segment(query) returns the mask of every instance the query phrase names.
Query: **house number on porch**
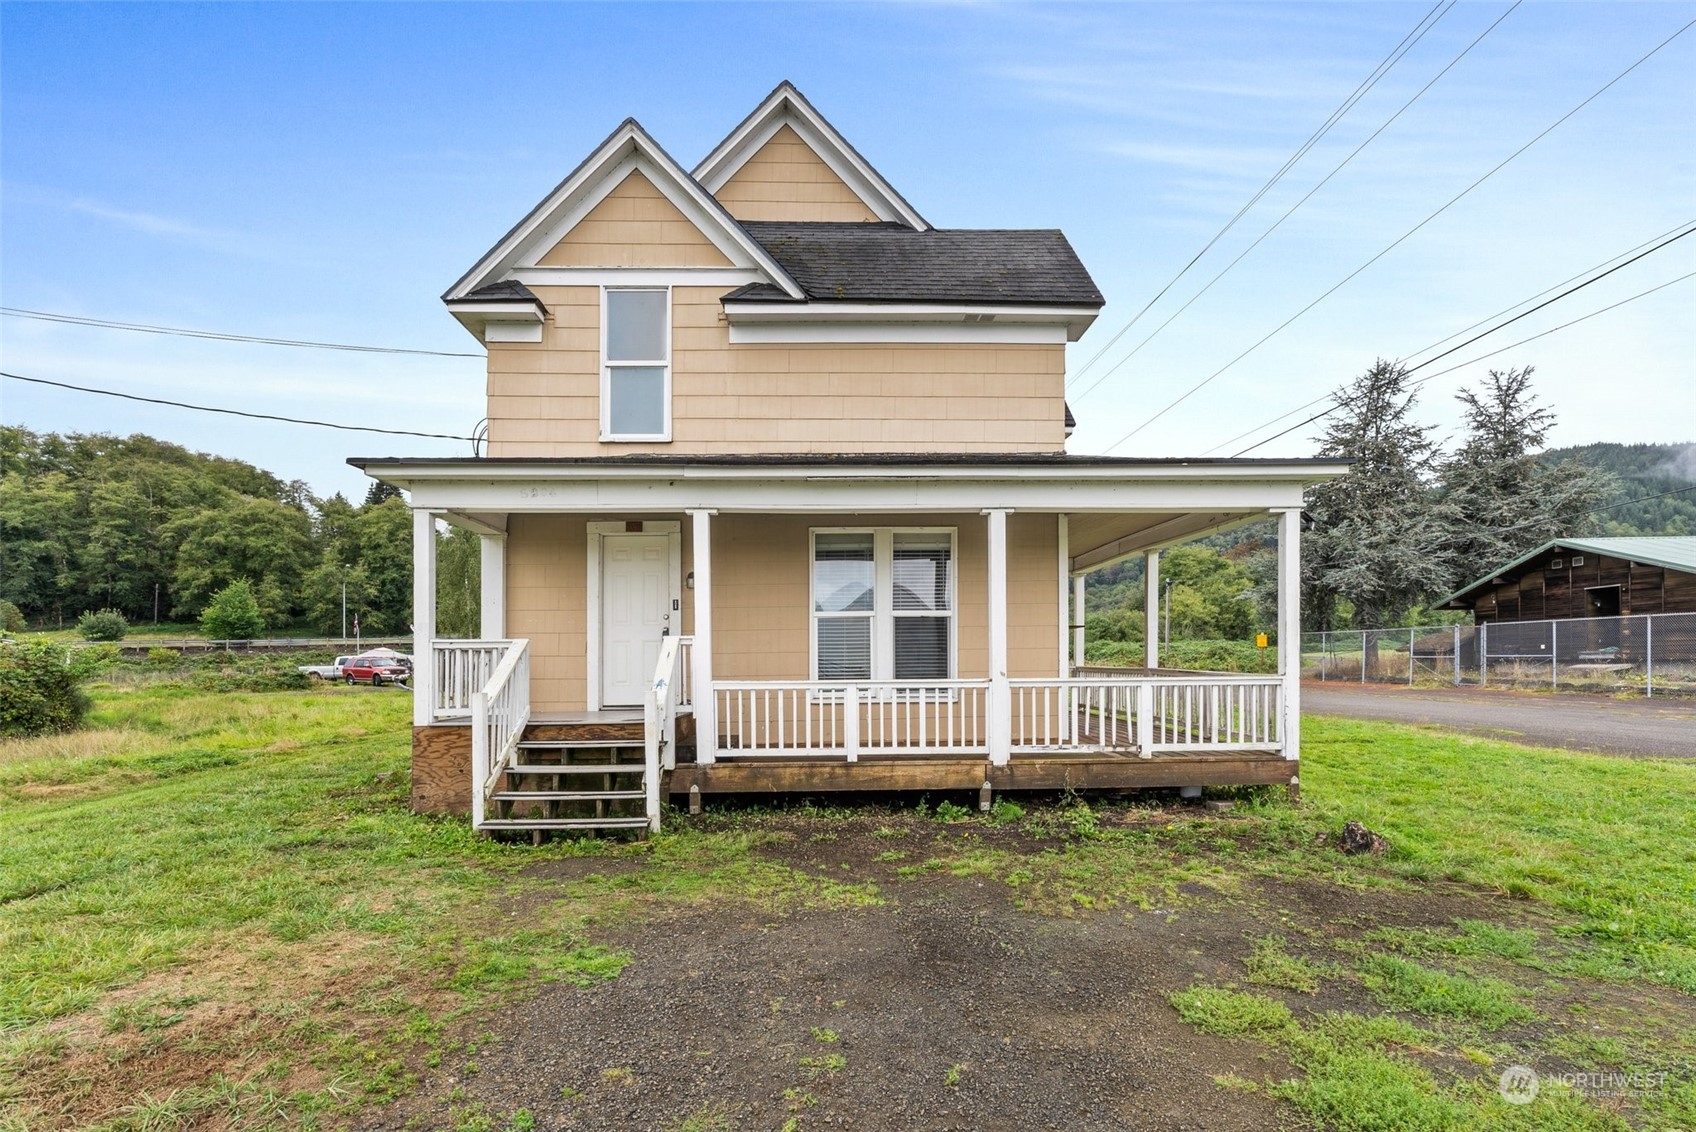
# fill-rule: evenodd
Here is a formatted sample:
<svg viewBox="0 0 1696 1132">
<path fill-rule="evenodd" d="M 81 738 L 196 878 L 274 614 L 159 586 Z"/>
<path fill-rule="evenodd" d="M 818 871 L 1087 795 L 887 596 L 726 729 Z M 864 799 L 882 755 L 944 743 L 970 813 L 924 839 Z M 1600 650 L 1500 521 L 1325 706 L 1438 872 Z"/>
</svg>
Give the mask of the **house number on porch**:
<svg viewBox="0 0 1696 1132">
<path fill-rule="evenodd" d="M 524 499 L 554 497 L 558 494 L 557 490 L 551 487 L 532 486 L 518 488 L 518 497 Z"/>
</svg>

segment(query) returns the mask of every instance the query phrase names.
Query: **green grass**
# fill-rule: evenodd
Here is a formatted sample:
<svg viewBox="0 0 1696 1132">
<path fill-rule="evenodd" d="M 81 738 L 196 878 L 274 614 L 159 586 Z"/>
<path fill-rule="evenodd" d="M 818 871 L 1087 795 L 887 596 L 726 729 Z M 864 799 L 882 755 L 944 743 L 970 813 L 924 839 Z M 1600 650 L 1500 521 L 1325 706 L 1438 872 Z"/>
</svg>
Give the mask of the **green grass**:
<svg viewBox="0 0 1696 1132">
<path fill-rule="evenodd" d="M 1388 838 L 1391 849 L 1382 865 L 1407 878 L 1452 880 L 1544 903 L 1574 917 L 1579 930 L 1643 976 L 1696 994 L 1696 828 L 1696 765 L 1686 762 L 1625 759 L 1535 748 L 1390 724 L 1318 718 L 1304 724 L 1303 787 L 1315 817 L 1330 829 L 1353 817 Z"/>
<path fill-rule="evenodd" d="M 1513 986 L 1499 980 L 1437 970 L 1405 959 L 1386 955 L 1371 955 L 1362 960 L 1360 966 L 1365 986 L 1382 1002 L 1391 1007 L 1415 1010 L 1428 1015 L 1462 1019 L 1492 1029 L 1535 1018 L 1535 1012 L 1521 1002 L 1519 993 Z"/>
<path fill-rule="evenodd" d="M 1309 994 L 1317 992 L 1323 972 L 1320 967 L 1302 958 L 1290 955 L 1286 949 L 1286 941 L 1280 936 L 1267 936 L 1257 941 L 1252 953 L 1245 961 L 1249 983 L 1283 988 Z"/>
</svg>

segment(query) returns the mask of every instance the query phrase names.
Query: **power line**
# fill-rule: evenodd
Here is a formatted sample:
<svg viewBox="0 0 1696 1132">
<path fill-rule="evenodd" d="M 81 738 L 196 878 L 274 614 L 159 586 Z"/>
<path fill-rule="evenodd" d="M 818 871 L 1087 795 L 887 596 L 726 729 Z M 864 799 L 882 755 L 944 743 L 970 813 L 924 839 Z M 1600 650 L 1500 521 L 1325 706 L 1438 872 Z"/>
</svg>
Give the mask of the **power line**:
<svg viewBox="0 0 1696 1132">
<path fill-rule="evenodd" d="M 116 321 L 11 307 L 0 307 L 0 315 L 74 325 L 161 335 L 178 336 L 221 341 L 366 353 L 415 355 L 462 358 L 484 358 L 483 354 L 350 344 L 251 336 L 228 333 Z"/>
<path fill-rule="evenodd" d="M 1068 384 L 1079 380 L 1106 353 L 1245 215 L 1307 154 L 1341 119 L 1454 5 L 1454 0 L 1439 0 L 1401 41 L 1260 188 L 1181 270 L 1170 280 L 1073 375 Z"/>
<path fill-rule="evenodd" d="M 1350 163 L 1464 58 L 1524 1 L 1516 1 L 1507 9 L 1410 98 L 1253 241 L 1201 288 L 1141 341 L 1073 399 L 1080 402 L 1121 368 L 1252 252 Z"/>
<path fill-rule="evenodd" d="M 1599 263 L 1578 272 L 1573 275 L 1464 328 L 1448 335 L 1427 346 L 1411 352 L 1403 357 L 1412 358 L 1434 349 L 1455 338 L 1467 333 L 1574 281 L 1596 272 L 1622 258 L 1643 250 L 1688 226 L 1696 225 L 1696 221 L 1686 221 L 1638 245 L 1609 257 Z M 1213 446 L 1201 455 L 1205 456 L 1249 436 L 1286 418 L 1334 397 L 1333 393 L 1328 392 L 1319 397 L 1295 407 Z M 1492 328 L 1492 332 L 1509 324 L 1505 322 Z"/>
<path fill-rule="evenodd" d="M 1231 368 L 1412 236 L 1542 139 L 1636 69 L 1696 23 L 1693 19 L 1680 28 L 1453 197 L 1406 232 L 1216 371 L 1190 388 L 1108 447 L 1105 452 L 1111 452 Z"/>
<path fill-rule="evenodd" d="M 1615 509 L 1629 505 L 1696 491 L 1696 484 L 1691 486 L 1672 490 L 1638 498 L 1621 501 L 1581 513 L 1576 517 L 1581 517 Z"/>
<path fill-rule="evenodd" d="M 1676 278 L 1597 310 L 1467 361 L 1426 376 L 1411 384 L 1409 388 L 1416 388 L 1436 378 L 1569 327 L 1696 276 L 1696 271 Z M 1233 458 L 1239 457 L 1347 406 L 1348 401 L 1340 401 L 1335 405 L 1233 454 Z"/>
<path fill-rule="evenodd" d="M 465 436 L 352 425 L 245 411 L 142 396 L 39 378 L 28 377 L 0 370 L 0 377 L 24 382 L 190 410 L 341 430 L 427 438 L 471 441 L 475 438 Z"/>
</svg>

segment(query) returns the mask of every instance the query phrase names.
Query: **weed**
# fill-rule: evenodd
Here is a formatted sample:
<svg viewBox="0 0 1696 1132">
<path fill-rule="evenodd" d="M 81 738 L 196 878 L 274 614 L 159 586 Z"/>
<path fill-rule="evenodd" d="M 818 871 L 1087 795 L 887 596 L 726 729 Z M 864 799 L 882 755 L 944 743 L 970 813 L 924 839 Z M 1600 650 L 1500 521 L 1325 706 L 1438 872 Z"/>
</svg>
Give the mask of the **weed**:
<svg viewBox="0 0 1696 1132">
<path fill-rule="evenodd" d="M 835 1043 L 840 1040 L 840 1036 L 835 1030 L 827 1028 L 813 1027 L 810 1032 L 815 1041 L 822 1043 Z"/>
<path fill-rule="evenodd" d="M 671 1126 L 671 1132 L 729 1132 L 732 1126 L 725 1105 L 711 1102 L 704 1102 L 691 1115 L 678 1124 Z"/>
<path fill-rule="evenodd" d="M 626 1066 L 605 1068 L 601 1072 L 601 1079 L 611 1084 L 625 1086 L 634 1086 L 637 1081 L 633 1068 Z"/>
<path fill-rule="evenodd" d="M 871 859 L 875 862 L 886 863 L 904 860 L 908 854 L 904 852 L 895 850 L 889 850 L 878 854 Z"/>
<path fill-rule="evenodd" d="M 1212 1076 L 1214 1083 L 1220 1087 L 1240 1092 L 1255 1093 L 1260 1090 L 1260 1083 L 1244 1077 L 1228 1072 Z"/>
<path fill-rule="evenodd" d="M 509 1118 L 507 1124 L 507 1132 L 533 1132 L 536 1126 L 536 1118 L 530 1110 L 521 1108 L 513 1113 Z"/>
<path fill-rule="evenodd" d="M 974 812 L 968 807 L 946 800 L 937 805 L 934 817 L 936 821 L 944 823 L 955 823 L 969 820 Z"/>
<path fill-rule="evenodd" d="M 945 1087 L 957 1087 L 960 1083 L 963 1074 L 966 1068 L 964 1064 L 957 1063 L 948 1067 L 943 1076 L 943 1083 Z"/>
<path fill-rule="evenodd" d="M 1250 983 L 1287 989 L 1309 994 L 1317 991 L 1322 971 L 1308 960 L 1288 954 L 1284 937 L 1272 935 L 1257 940 L 1252 953 L 1245 962 Z"/>
<path fill-rule="evenodd" d="M 832 1077 L 844 1070 L 848 1064 L 844 1055 L 834 1054 L 803 1057 L 799 1059 L 799 1066 L 807 1072 L 809 1079 L 818 1079 L 822 1077 Z"/>
<path fill-rule="evenodd" d="M 1442 971 L 1389 955 L 1370 955 L 1358 964 L 1367 989 L 1386 1005 L 1417 1010 L 1430 1015 L 1453 1017 L 1478 1023 L 1492 1029 L 1533 1019 L 1536 1014 L 1519 1001 L 1517 988 L 1498 980 Z"/>
<path fill-rule="evenodd" d="M 1294 1024 L 1290 1010 L 1281 1003 L 1264 996 L 1205 986 L 1194 986 L 1172 996 L 1170 1000 L 1183 1020 L 1206 1033 L 1230 1038 L 1277 1033 L 1291 1028 Z"/>
<path fill-rule="evenodd" d="M 907 830 L 885 825 L 873 829 L 872 836 L 882 839 L 897 839 L 906 837 L 908 834 Z"/>
<path fill-rule="evenodd" d="M 1025 816 L 1025 808 L 1007 798 L 998 798 L 993 802 L 989 814 L 989 820 L 992 825 L 1004 825 L 1016 822 Z"/>
<path fill-rule="evenodd" d="M 817 1105 L 819 1099 L 812 1093 L 797 1087 L 790 1087 L 785 1089 L 783 1095 L 786 1106 L 793 1112 L 798 1112 Z"/>
</svg>

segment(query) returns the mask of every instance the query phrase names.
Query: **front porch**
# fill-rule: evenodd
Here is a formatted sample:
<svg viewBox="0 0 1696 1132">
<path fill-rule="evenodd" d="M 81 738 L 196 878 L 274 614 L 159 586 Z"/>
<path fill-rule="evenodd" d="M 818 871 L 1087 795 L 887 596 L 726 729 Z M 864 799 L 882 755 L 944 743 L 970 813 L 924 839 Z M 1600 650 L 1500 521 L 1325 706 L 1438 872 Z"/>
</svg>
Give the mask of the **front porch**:
<svg viewBox="0 0 1696 1132">
<path fill-rule="evenodd" d="M 501 829 L 524 801 L 564 822 L 590 801 L 642 801 L 646 829 L 657 829 L 664 797 L 757 791 L 1113 789 L 1251 784 L 1299 785 L 1297 593 L 1301 490 L 1312 470 L 1041 460 L 1018 466 L 906 467 L 789 461 L 751 469 L 742 461 L 679 472 L 676 465 L 525 469 L 516 491 L 449 466 L 406 478 L 415 511 L 415 622 L 420 660 L 415 680 L 415 780 L 465 782 L 473 823 Z M 1085 573 L 1138 554 L 1144 561 L 1148 608 L 1158 606 L 1162 547 L 1268 516 L 1276 520 L 1280 559 L 1277 676 L 1162 670 L 1151 647 L 1144 669 L 1107 669 L 1084 666 Z M 436 529 L 442 519 L 482 535 L 482 640 L 437 639 L 434 629 Z M 550 749 L 607 751 L 625 769 L 602 791 L 570 789 L 572 770 L 544 770 L 525 756 L 541 723 L 580 730 Z M 609 746 L 584 729 L 612 723 L 629 733 Z"/>
</svg>

